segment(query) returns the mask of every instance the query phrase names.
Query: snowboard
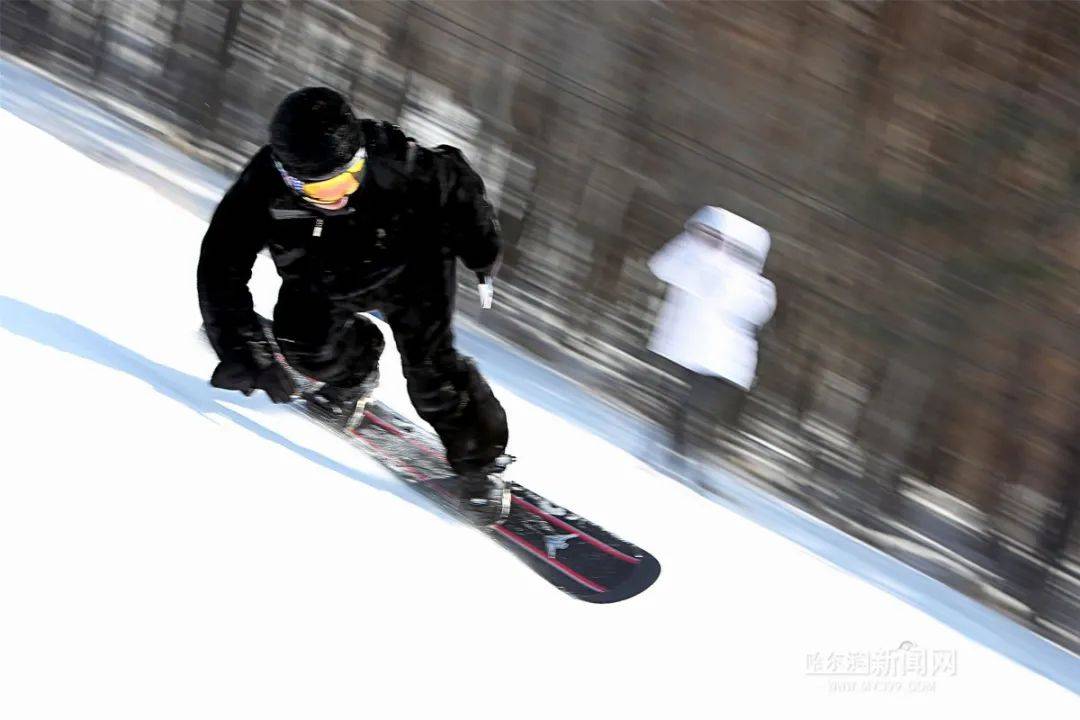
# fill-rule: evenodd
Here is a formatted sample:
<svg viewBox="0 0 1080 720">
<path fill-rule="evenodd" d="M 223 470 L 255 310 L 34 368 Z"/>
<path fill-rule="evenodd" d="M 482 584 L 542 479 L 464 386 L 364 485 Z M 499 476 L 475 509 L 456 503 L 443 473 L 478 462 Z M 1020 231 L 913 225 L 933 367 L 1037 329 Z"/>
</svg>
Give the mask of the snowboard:
<svg viewBox="0 0 1080 720">
<path fill-rule="evenodd" d="M 592 522 L 511 480 L 515 469 L 513 464 L 502 474 L 511 491 L 510 513 L 501 523 L 477 528 L 558 589 L 579 600 L 594 603 L 612 603 L 638 595 L 652 585 L 660 575 L 660 564 L 651 554 L 621 539 Z M 301 399 L 288 405 L 374 458 L 416 491 L 432 500 L 449 514 L 474 527 L 459 511 L 455 502 L 458 479 L 447 463 L 441 442 L 435 434 L 376 399 L 367 403 L 360 423 L 353 429 L 342 429 Z M 288 365 L 268 332 L 277 360 L 291 374 L 301 396 L 318 388 L 317 384 Z"/>
</svg>

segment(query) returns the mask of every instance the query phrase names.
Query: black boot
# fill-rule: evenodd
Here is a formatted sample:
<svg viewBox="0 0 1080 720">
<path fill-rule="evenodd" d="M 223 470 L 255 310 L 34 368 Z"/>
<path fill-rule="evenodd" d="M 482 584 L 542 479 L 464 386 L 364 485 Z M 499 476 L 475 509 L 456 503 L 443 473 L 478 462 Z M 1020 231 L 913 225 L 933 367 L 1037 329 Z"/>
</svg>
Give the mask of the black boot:
<svg viewBox="0 0 1080 720">
<path fill-rule="evenodd" d="M 459 475 L 458 496 L 459 510 L 471 522 L 479 526 L 488 526 L 501 523 L 509 516 L 512 498 L 509 484 L 502 477 L 502 472 L 513 461 L 513 457 L 504 455 L 485 467 Z"/>
<path fill-rule="evenodd" d="M 347 388 L 326 384 L 316 389 L 304 394 L 304 399 L 315 412 L 334 425 L 348 431 L 355 429 L 361 422 L 366 405 L 378 383 L 379 373 L 377 368 L 359 385 Z"/>
</svg>

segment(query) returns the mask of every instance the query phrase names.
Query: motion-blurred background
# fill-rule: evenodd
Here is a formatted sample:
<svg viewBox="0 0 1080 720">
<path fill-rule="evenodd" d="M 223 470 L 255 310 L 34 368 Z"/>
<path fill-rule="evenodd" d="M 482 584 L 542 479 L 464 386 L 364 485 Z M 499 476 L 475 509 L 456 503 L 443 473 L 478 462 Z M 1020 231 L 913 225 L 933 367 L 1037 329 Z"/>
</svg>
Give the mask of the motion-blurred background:
<svg viewBox="0 0 1080 720">
<path fill-rule="evenodd" d="M 669 380 L 646 348 L 664 291 L 645 263 L 704 204 L 724 207 L 767 227 L 774 243 L 764 274 L 777 285 L 777 313 L 760 337 L 759 377 L 735 433 L 716 433 L 711 459 L 1073 648 L 1080 648 L 1080 95 L 1080 3 L 1015 3 L 367 2 L 42 1 L 0 2 L 0 39 L 6 60 L 31 66 L 230 176 L 265 141 L 267 117 L 287 91 L 321 83 L 345 91 L 361 114 L 396 122 L 423 143 L 460 146 L 486 180 L 508 246 L 494 311 L 480 315 L 471 299 L 461 311 L 630 413 L 654 422 Z M 208 216 L 217 198 L 186 197 Z"/>
</svg>

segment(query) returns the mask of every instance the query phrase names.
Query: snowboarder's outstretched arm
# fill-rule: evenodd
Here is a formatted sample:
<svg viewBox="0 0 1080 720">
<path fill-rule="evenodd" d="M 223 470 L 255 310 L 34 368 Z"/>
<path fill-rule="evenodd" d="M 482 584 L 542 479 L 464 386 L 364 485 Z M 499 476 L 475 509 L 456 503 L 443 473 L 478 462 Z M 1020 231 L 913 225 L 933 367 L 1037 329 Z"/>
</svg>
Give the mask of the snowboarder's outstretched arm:
<svg viewBox="0 0 1080 720">
<path fill-rule="evenodd" d="M 444 214 L 450 247 L 468 268 L 479 275 L 489 278 L 493 276 L 497 268 L 501 247 L 499 229 L 494 210 L 486 198 L 483 180 L 469 164 L 459 150 L 447 145 L 440 145 L 431 151 L 435 169 L 435 178 L 438 185 L 440 208 Z"/>
<path fill-rule="evenodd" d="M 255 312 L 248 284 L 257 253 L 265 247 L 268 216 L 268 209 L 259 203 L 255 183 L 256 167 L 267 160 L 265 148 L 247 166 L 219 204 L 203 239 L 197 273 L 198 297 L 206 333 L 221 362 L 214 371 L 211 383 L 217 387 L 236 390 L 249 394 L 256 388 L 264 389 L 274 402 L 284 402 L 291 398 L 292 385 L 284 371 L 273 361 L 269 346 Z"/>
</svg>

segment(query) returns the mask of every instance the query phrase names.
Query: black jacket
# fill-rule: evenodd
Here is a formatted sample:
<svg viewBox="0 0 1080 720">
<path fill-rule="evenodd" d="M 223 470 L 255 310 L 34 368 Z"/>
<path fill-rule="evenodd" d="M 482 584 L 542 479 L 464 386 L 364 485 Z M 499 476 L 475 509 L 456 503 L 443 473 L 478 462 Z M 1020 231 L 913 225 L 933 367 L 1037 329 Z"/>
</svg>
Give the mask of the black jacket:
<svg viewBox="0 0 1080 720">
<path fill-rule="evenodd" d="M 203 241 L 197 276 L 199 301 L 207 333 L 219 358 L 256 366 L 264 365 L 268 350 L 247 286 L 257 253 L 268 247 L 284 286 L 292 290 L 342 300 L 369 294 L 400 273 L 410 261 L 436 253 L 456 255 L 473 271 L 489 272 L 497 260 L 500 246 L 497 221 L 485 196 L 483 182 L 457 149 L 443 145 L 430 150 L 416 145 L 393 124 L 364 120 L 362 124 L 367 156 L 359 187 L 343 210 L 329 213 L 319 211 L 298 198 L 284 183 L 273 164 L 269 145 L 257 152 L 217 207 Z"/>
</svg>

